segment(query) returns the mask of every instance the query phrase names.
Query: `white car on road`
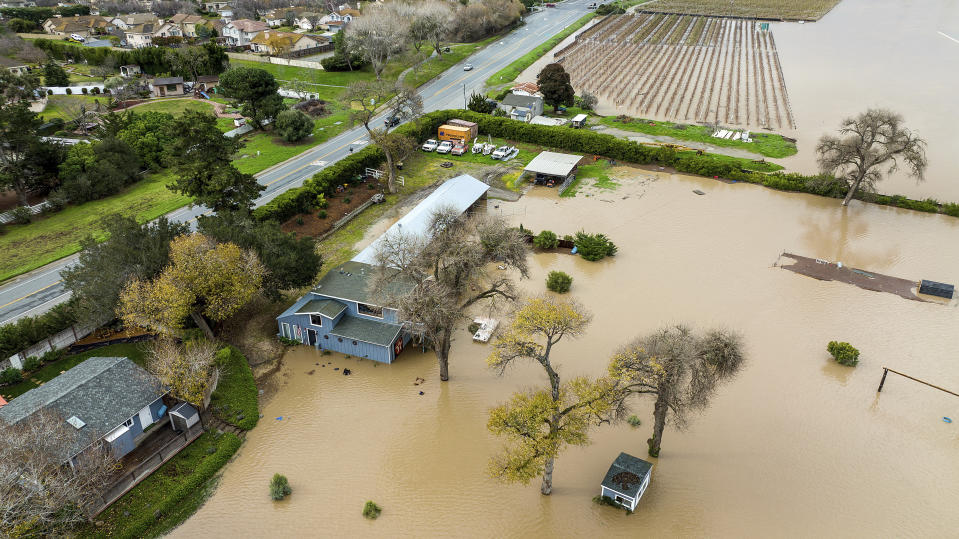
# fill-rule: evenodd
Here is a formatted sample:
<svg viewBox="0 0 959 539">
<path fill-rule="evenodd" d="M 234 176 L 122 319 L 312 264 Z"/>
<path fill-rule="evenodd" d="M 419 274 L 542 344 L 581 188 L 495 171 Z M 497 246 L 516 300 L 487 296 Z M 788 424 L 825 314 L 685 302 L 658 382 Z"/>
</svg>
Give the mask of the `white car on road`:
<svg viewBox="0 0 959 539">
<path fill-rule="evenodd" d="M 453 147 L 453 143 L 450 141 L 442 141 L 436 148 L 436 152 L 443 154 L 450 153 Z"/>
<path fill-rule="evenodd" d="M 468 63 L 469 64 L 465 64 L 463 68 L 464 71 L 469 71 L 473 69 L 473 65 Z"/>
<path fill-rule="evenodd" d="M 439 143 L 434 139 L 429 139 L 422 145 L 421 149 L 424 151 L 431 152 L 437 149 Z"/>
</svg>

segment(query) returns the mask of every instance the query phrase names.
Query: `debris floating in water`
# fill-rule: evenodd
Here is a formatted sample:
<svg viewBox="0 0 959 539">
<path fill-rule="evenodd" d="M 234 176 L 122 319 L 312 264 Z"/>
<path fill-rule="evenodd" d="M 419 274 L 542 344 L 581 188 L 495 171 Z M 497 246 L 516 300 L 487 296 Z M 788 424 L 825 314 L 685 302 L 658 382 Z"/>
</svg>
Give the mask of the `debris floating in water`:
<svg viewBox="0 0 959 539">
<path fill-rule="evenodd" d="M 952 419 L 944 416 L 943 418 L 942 418 L 944 422 L 948 423 L 952 423 Z"/>
<path fill-rule="evenodd" d="M 343 371 L 343 375 L 350 375 L 351 373 L 350 369 L 346 368 Z"/>
<path fill-rule="evenodd" d="M 279 416 L 277 417 L 276 418 L 277 421 L 282 421 L 283 417 L 284 416 Z"/>
<path fill-rule="evenodd" d="M 692 192 L 698 195 L 705 195 L 705 192 L 702 191 L 698 189 L 696 189 Z"/>
<path fill-rule="evenodd" d="M 420 396 L 424 395 L 424 392 L 423 391 L 419 391 L 419 395 L 422 395 Z"/>
</svg>

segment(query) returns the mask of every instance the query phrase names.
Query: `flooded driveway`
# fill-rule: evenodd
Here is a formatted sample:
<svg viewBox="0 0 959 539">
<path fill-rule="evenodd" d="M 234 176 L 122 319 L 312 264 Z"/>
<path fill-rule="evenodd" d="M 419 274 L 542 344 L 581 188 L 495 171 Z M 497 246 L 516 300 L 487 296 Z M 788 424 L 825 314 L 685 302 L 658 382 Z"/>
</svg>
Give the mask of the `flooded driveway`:
<svg viewBox="0 0 959 539">
<path fill-rule="evenodd" d="M 884 365 L 955 390 L 959 385 L 958 306 L 918 302 L 841 283 L 817 281 L 771 265 L 784 250 L 906 278 L 959 282 L 959 220 L 855 203 L 844 211 L 835 200 L 632 169 L 613 171 L 621 186 L 612 191 L 586 186 L 575 199 L 559 199 L 555 191 L 537 187 L 517 203 L 492 201 L 516 223 L 532 229 L 574 234 L 576 222 L 608 235 L 620 246 L 617 256 L 594 264 L 567 254 L 535 254 L 527 292 L 542 293 L 546 272 L 559 268 L 575 277 L 570 294 L 593 310 L 594 321 L 582 339 L 562 343 L 554 353 L 562 375 L 602 375 L 611 352 L 634 336 L 673 322 L 726 326 L 743 331 L 750 358 L 744 372 L 720 392 L 687 433 L 667 428 L 661 458 L 655 459 L 651 484 L 633 516 L 591 502 L 610 463 L 622 450 L 643 458 L 652 423 L 650 402 L 638 401 L 639 429 L 624 424 L 595 430 L 591 447 L 569 449 L 557 460 L 553 496 L 541 497 L 537 485 L 505 485 L 489 479 L 485 465 L 500 443 L 486 432 L 487 411 L 518 389 L 547 383 L 541 369 L 523 365 L 498 377 L 483 364 L 490 347 L 471 342 L 465 330 L 458 331 L 451 358 L 451 382 L 439 384 L 435 356 L 409 349 L 390 367 L 299 348 L 289 354 L 275 380 L 279 391 L 263 408 L 264 417 L 225 472 L 216 494 L 173 536 L 404 537 L 665 537 L 954 536 L 959 524 L 958 423 L 946 424 L 942 416 L 959 417 L 959 399 L 899 377 L 890 376 L 881 395 L 875 393 Z M 848 340 L 863 352 L 858 368 L 839 367 L 824 351 L 829 340 Z M 267 483 L 275 472 L 288 475 L 294 494 L 284 502 L 270 502 Z M 380 520 L 366 521 L 360 514 L 366 499 L 384 507 Z"/>
</svg>

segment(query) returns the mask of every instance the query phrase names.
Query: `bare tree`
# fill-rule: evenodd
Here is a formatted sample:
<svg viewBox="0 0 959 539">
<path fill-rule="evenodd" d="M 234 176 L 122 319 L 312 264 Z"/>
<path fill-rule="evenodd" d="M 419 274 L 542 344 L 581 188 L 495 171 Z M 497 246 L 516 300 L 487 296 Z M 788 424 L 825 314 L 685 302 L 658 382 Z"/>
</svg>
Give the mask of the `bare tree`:
<svg viewBox="0 0 959 539">
<path fill-rule="evenodd" d="M 172 67 L 176 72 L 189 74 L 191 77 L 191 81 L 195 84 L 199 75 L 206 65 L 207 59 L 207 54 L 205 50 L 200 47 L 183 47 L 174 49 L 168 49 L 166 53 L 166 58 Z"/>
<path fill-rule="evenodd" d="M 428 0 L 424 2 L 415 4 L 410 15 L 409 32 L 410 36 L 414 41 L 429 42 L 438 55 L 441 59 L 443 53 L 442 48 L 444 42 L 450 34 L 453 20 L 453 12 L 450 3 L 438 0 Z"/>
<path fill-rule="evenodd" d="M 517 295 L 508 271 L 491 272 L 489 268 L 494 261 L 504 268 L 518 271 L 523 278 L 528 274 L 528 247 L 522 234 L 499 218 L 476 214 L 465 219 L 453 208 L 443 208 L 430 217 L 430 237 L 422 238 L 404 233 L 387 235 L 376 255 L 377 268 L 372 291 L 391 305 L 396 305 L 401 319 L 407 322 L 413 333 L 421 337 L 435 352 L 438 360 L 441 380 L 449 380 L 449 355 L 455 326 L 466 318 L 465 310 L 482 301 L 515 300 Z M 396 282 L 406 282 L 402 293 L 397 292 Z"/>
<path fill-rule="evenodd" d="M 876 183 L 883 179 L 883 168 L 888 174 L 897 171 L 901 163 L 908 168 L 908 173 L 919 181 L 923 180 L 927 162 L 925 151 L 926 141 L 903 126 L 903 119 L 899 114 L 885 109 L 870 109 L 856 117 L 844 119 L 841 123 L 838 136 L 823 135 L 816 148 L 820 168 L 824 173 L 836 174 L 847 183 L 848 191 L 841 205 L 846 207 L 859 189 L 874 191 Z"/>
<path fill-rule="evenodd" d="M 214 359 L 217 349 L 211 341 L 205 339 L 188 341 L 181 344 L 169 337 L 162 337 L 155 342 L 148 355 L 148 367 L 170 390 L 170 395 L 202 408 L 207 394 L 213 389 L 212 384 L 218 377 L 214 363 Z"/>
<path fill-rule="evenodd" d="M 422 100 L 416 90 L 399 84 L 385 81 L 359 81 L 349 85 L 344 95 L 344 99 L 350 111 L 351 123 L 362 123 L 373 142 L 379 146 L 386 156 L 388 173 L 387 184 L 389 192 L 396 193 L 396 163 L 417 143 L 410 138 L 390 132 L 391 128 L 389 122 L 381 128 L 372 128 L 372 122 L 377 112 L 384 104 L 389 103 L 389 115 L 402 122 L 413 120 L 421 115 L 423 109 Z"/>
<path fill-rule="evenodd" d="M 387 62 L 404 49 L 408 32 L 406 19 L 398 15 L 391 4 L 375 4 L 368 7 L 362 16 L 352 21 L 346 30 L 346 36 L 350 44 L 350 50 L 356 51 L 362 58 L 370 63 L 379 81 Z"/>
<path fill-rule="evenodd" d="M 0 424 L 3 434 L 0 438 L 0 537 L 35 537 L 63 535 L 67 528 L 84 520 L 89 509 L 98 503 L 100 490 L 114 469 L 115 460 L 109 446 L 95 439 L 105 433 L 90 433 L 90 446 L 74 458 L 72 465 L 68 463 L 64 448 L 73 446 L 75 439 L 75 429 L 56 413 L 48 409 L 42 409 L 14 425 Z"/>
<path fill-rule="evenodd" d="M 688 424 L 690 413 L 704 409 L 720 384 L 733 378 L 746 360 L 741 339 L 736 333 L 715 329 L 698 336 L 689 327 L 680 325 L 663 329 L 640 338 L 620 349 L 612 358 L 609 368 L 610 374 L 628 394 L 655 395 L 653 436 L 648 440 L 650 456 L 659 457 L 663 433 L 668 417 L 678 429 L 684 429 Z"/>
</svg>

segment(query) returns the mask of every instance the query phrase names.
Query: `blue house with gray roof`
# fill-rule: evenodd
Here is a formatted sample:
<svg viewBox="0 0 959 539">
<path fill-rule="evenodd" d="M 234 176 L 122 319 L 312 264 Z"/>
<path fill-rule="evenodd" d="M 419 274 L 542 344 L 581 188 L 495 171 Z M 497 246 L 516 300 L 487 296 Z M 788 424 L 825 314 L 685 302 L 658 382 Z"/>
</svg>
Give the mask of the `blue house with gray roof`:
<svg viewBox="0 0 959 539">
<path fill-rule="evenodd" d="M 397 309 L 379 304 L 369 291 L 375 269 L 376 255 L 384 238 L 391 234 L 413 234 L 426 238 L 430 236 L 429 222 L 434 212 L 442 208 L 451 207 L 464 214 L 483 200 L 490 186 L 470 175 L 462 175 L 446 181 L 350 261 L 328 272 L 312 290 L 277 317 L 278 335 L 324 350 L 329 350 L 385 363 L 392 363 L 410 341 L 411 336 L 398 316 Z M 403 287 L 412 288 L 412 283 L 397 283 L 395 293 L 404 293 Z"/>
<path fill-rule="evenodd" d="M 70 426 L 67 431 L 72 435 L 60 448 L 59 458 L 73 465 L 77 456 L 96 442 L 102 439 L 113 447 L 115 458 L 120 458 L 134 449 L 143 438 L 144 430 L 164 416 L 167 409 L 162 400 L 167 391 L 156 377 L 125 357 L 92 357 L 42 385 L 15 398 L 0 409 L 0 424 L 13 425 L 26 420 L 43 409 L 52 412 Z"/>
</svg>

